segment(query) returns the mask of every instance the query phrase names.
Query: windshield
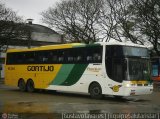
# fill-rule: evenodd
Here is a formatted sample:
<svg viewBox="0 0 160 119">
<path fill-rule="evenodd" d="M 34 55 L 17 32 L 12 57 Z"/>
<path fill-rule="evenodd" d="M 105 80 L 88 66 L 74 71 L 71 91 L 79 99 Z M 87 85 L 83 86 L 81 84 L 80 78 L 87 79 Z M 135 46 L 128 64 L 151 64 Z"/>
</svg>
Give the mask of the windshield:
<svg viewBox="0 0 160 119">
<path fill-rule="evenodd" d="M 132 80 L 146 80 L 150 81 L 151 80 L 150 73 L 150 64 L 149 60 L 145 59 L 130 59 L 128 60 L 129 66 L 129 79 Z"/>
<path fill-rule="evenodd" d="M 132 56 L 141 57 L 149 57 L 149 53 L 147 49 L 145 48 L 137 47 L 133 47 L 123 46 L 123 54 L 126 56 L 130 56 L 134 57 Z"/>
<path fill-rule="evenodd" d="M 141 47 L 137 47 L 125 46 L 111 45 L 110 46 L 106 46 L 106 57 L 117 57 L 115 58 L 120 57 L 138 57 L 149 58 L 149 54 L 148 49 Z"/>
<path fill-rule="evenodd" d="M 142 47 L 121 46 L 115 45 L 109 45 L 111 46 L 106 46 L 106 53 L 105 58 L 106 72 L 109 78 L 117 82 L 123 82 L 123 80 L 133 80 L 131 81 L 146 80 L 151 81 L 150 68 L 149 54 L 147 49 Z"/>
</svg>

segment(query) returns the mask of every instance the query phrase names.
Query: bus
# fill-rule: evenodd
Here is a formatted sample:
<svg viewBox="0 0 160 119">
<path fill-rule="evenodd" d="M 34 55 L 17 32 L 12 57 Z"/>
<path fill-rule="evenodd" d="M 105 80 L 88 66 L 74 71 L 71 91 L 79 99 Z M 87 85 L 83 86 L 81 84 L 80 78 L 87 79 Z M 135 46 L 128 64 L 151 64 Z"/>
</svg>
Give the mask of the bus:
<svg viewBox="0 0 160 119">
<path fill-rule="evenodd" d="M 115 43 L 97 42 L 93 44 L 74 43 L 55 45 L 44 46 L 28 49 L 9 49 L 6 54 L 5 71 L 5 84 L 11 86 L 17 86 L 21 91 L 25 91 L 32 92 L 36 89 L 43 89 L 76 93 L 90 94 L 91 98 L 101 99 L 105 95 L 109 95 L 122 97 L 129 96 L 147 94 L 151 94 L 153 90 L 153 86 L 151 81 L 150 60 L 148 50 L 145 46 L 129 43 Z"/>
<path fill-rule="evenodd" d="M 158 82 L 160 82 L 160 58 L 158 57 L 153 57 L 151 58 L 152 68 L 152 77 L 153 81 Z"/>
</svg>

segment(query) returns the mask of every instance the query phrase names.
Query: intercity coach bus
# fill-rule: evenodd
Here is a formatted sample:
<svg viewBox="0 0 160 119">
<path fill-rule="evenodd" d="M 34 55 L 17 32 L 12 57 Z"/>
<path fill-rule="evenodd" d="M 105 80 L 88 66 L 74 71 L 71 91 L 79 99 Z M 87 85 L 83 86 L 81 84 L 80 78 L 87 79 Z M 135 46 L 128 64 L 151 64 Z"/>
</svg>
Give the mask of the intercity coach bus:
<svg viewBox="0 0 160 119">
<path fill-rule="evenodd" d="M 9 49 L 6 54 L 5 71 L 5 84 L 11 86 L 17 86 L 21 91 L 25 91 L 32 92 L 36 89 L 43 89 L 59 91 L 63 91 L 89 94 L 93 98 L 102 98 L 103 95 L 123 96 L 127 96 L 147 94 L 151 94 L 153 90 L 153 86 L 151 82 L 151 78 L 150 63 L 148 49 L 142 45 L 122 43 L 112 43 L 98 42 L 96 43 L 87 45 L 82 43 L 76 43 L 56 45 L 43 46 L 29 49 Z"/>
<path fill-rule="evenodd" d="M 152 77 L 153 81 L 158 82 L 160 82 L 160 58 L 158 57 L 154 57 L 151 59 L 152 65 Z"/>
</svg>

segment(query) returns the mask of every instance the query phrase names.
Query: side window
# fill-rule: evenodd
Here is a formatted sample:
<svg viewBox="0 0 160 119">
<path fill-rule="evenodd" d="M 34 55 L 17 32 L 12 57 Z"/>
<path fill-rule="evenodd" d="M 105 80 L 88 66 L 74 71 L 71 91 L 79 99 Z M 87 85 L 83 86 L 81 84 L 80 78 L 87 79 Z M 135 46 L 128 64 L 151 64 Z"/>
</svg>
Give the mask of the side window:
<svg viewBox="0 0 160 119">
<path fill-rule="evenodd" d="M 15 56 L 16 57 L 13 53 L 7 53 L 7 59 L 6 64 L 14 64 L 14 61 L 16 61 L 15 58 L 16 60 Z"/>
<path fill-rule="evenodd" d="M 100 61 L 102 58 L 102 56 L 98 53 L 94 53 L 93 55 L 93 59 L 96 63 L 96 61 Z"/>
<path fill-rule="evenodd" d="M 67 49 L 65 54 L 66 62 L 67 63 L 73 63 L 71 64 L 76 63 L 84 63 L 83 59 L 84 61 L 84 55 L 85 51 L 83 49 L 85 48 L 73 48 L 71 49 Z"/>
<path fill-rule="evenodd" d="M 57 55 L 53 55 L 55 59 L 54 60 L 58 59 L 57 60 L 56 63 L 64 63 L 65 61 L 65 51 L 63 50 L 57 50 Z"/>
<path fill-rule="evenodd" d="M 67 49 L 65 54 L 66 62 L 67 63 L 72 64 L 74 61 L 74 53 L 75 55 L 74 49 Z"/>
<path fill-rule="evenodd" d="M 68 49 L 51 50 L 37 51 L 20 52 L 16 53 L 8 53 L 7 56 L 7 63 L 10 64 L 39 64 L 60 63 L 79 63 L 77 64 L 84 63 L 101 63 L 102 61 L 102 47 L 98 46 L 92 46 L 88 47 L 80 47 Z"/>
<path fill-rule="evenodd" d="M 25 60 L 24 58 L 25 63 L 29 64 L 28 63 L 34 64 L 36 61 L 36 52 L 26 52 L 25 55 Z"/>
<path fill-rule="evenodd" d="M 49 59 L 51 63 L 58 63 L 58 54 L 57 50 L 52 50 L 54 51 L 49 51 L 51 52 L 50 55 Z"/>
<path fill-rule="evenodd" d="M 102 47 L 99 47 L 95 48 L 93 55 L 93 61 L 97 63 L 101 63 L 102 61 Z"/>
<path fill-rule="evenodd" d="M 85 52 L 84 48 L 75 48 L 74 51 L 74 61 L 77 63 L 85 63 L 84 59 L 85 55 L 86 50 Z"/>
<path fill-rule="evenodd" d="M 66 54 L 64 50 L 52 50 L 48 51 L 40 51 L 42 52 L 38 55 L 40 58 L 42 63 L 46 64 L 47 62 L 47 64 L 56 63 L 65 63 L 65 54 Z"/>
<path fill-rule="evenodd" d="M 94 47 L 96 46 L 92 47 L 86 48 L 87 53 L 86 56 L 86 61 L 92 63 L 101 63 L 102 61 L 102 48 L 103 47 L 99 46 Z"/>
<path fill-rule="evenodd" d="M 50 62 L 50 56 L 52 55 L 50 51 L 37 51 L 35 54 L 35 56 L 36 62 L 42 64 L 40 63 L 44 63 L 45 64 Z"/>
<path fill-rule="evenodd" d="M 26 53 L 21 52 L 16 54 L 16 59 L 15 63 L 18 64 L 23 64 L 26 59 Z"/>
<path fill-rule="evenodd" d="M 22 52 L 18 52 L 20 53 L 7 53 L 7 59 L 6 64 L 23 64 L 26 59 L 26 53 Z"/>
</svg>

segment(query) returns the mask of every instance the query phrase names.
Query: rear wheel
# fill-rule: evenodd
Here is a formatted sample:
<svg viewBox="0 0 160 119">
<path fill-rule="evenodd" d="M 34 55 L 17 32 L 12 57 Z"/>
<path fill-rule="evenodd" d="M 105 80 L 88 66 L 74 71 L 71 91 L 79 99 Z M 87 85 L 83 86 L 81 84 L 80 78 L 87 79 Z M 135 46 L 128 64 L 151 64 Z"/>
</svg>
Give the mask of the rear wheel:
<svg viewBox="0 0 160 119">
<path fill-rule="evenodd" d="M 23 92 L 26 91 L 26 85 L 24 80 L 22 79 L 20 80 L 19 81 L 18 86 L 21 92 L 22 90 Z"/>
<path fill-rule="evenodd" d="M 34 84 L 33 80 L 29 79 L 27 82 L 27 91 L 30 92 L 34 92 L 35 90 Z"/>
<path fill-rule="evenodd" d="M 89 91 L 91 98 L 97 99 L 101 99 L 103 97 L 102 92 L 101 86 L 97 83 L 92 83 L 89 88 Z"/>
</svg>

